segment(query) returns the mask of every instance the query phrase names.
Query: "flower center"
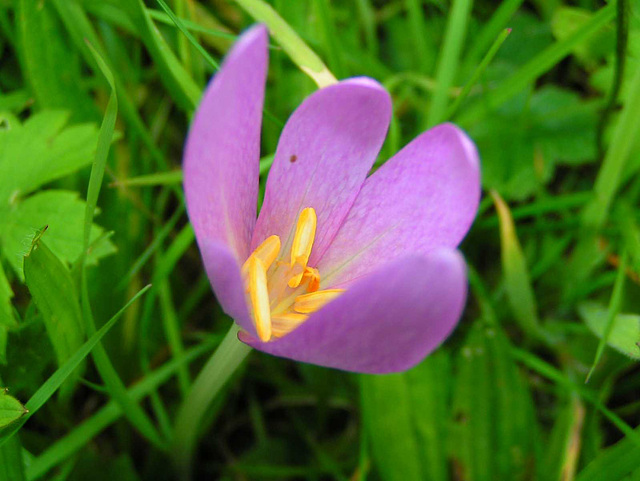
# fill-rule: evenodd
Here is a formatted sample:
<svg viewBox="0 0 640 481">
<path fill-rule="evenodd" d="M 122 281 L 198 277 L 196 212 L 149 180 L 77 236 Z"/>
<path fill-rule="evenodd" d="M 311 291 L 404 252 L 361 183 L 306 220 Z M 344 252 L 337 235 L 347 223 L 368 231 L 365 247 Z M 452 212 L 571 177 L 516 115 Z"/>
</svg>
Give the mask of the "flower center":
<svg viewBox="0 0 640 481">
<path fill-rule="evenodd" d="M 264 240 L 249 257 L 242 267 L 242 274 L 252 310 L 252 315 L 258 336 L 264 342 L 286 335 L 306 320 L 308 316 L 342 293 L 345 289 L 332 289 L 320 290 L 320 273 L 317 269 L 308 265 L 309 259 L 315 238 L 317 221 L 315 210 L 310 207 L 302 210 L 299 216 L 289 260 L 280 259 L 281 241 L 277 235 L 273 235 Z"/>
</svg>

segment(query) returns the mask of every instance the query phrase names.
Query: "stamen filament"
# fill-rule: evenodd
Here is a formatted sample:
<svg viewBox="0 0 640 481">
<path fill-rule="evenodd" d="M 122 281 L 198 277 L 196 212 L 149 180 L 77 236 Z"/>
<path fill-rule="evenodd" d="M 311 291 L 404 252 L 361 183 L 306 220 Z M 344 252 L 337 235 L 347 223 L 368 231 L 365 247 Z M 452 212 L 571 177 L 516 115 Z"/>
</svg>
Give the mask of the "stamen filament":
<svg viewBox="0 0 640 481">
<path fill-rule="evenodd" d="M 267 285 L 266 270 L 264 264 L 260 258 L 252 255 L 248 260 L 249 280 L 249 291 L 252 308 L 254 315 L 255 326 L 259 338 L 264 342 L 268 341 L 272 337 L 270 304 Z"/>
<path fill-rule="evenodd" d="M 293 309 L 297 312 L 307 314 L 314 312 L 319 309 L 332 300 L 336 298 L 344 292 L 344 289 L 328 289 L 297 296 L 294 302 Z"/>
<path fill-rule="evenodd" d="M 307 319 L 308 315 L 292 312 L 286 312 L 272 317 L 272 336 L 279 338 L 292 331 Z"/>
</svg>

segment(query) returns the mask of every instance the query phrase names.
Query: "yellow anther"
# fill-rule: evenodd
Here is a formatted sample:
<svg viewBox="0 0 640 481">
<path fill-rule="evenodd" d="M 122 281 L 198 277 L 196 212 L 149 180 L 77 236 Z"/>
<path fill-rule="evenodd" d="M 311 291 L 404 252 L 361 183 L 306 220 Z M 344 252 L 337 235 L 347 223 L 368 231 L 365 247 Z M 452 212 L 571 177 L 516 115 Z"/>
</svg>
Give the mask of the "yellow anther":
<svg viewBox="0 0 640 481">
<path fill-rule="evenodd" d="M 263 241 L 253 252 L 242 267 L 242 272 L 243 276 L 248 275 L 249 269 L 249 262 L 252 257 L 258 257 L 263 263 L 265 270 L 268 270 L 279 254 L 281 246 L 280 238 L 276 235 L 272 235 Z"/>
<path fill-rule="evenodd" d="M 307 315 L 294 312 L 286 312 L 279 314 L 272 317 L 272 336 L 279 338 L 290 332 L 304 322 L 308 317 Z"/>
<path fill-rule="evenodd" d="M 307 292 L 314 292 L 318 290 L 320 286 L 320 275 L 318 269 L 310 267 L 306 267 L 305 271 L 303 275 L 303 279 L 308 279 L 309 282 L 307 288 Z"/>
<path fill-rule="evenodd" d="M 328 289 L 297 296 L 294 302 L 293 309 L 297 312 L 307 314 L 312 313 L 319 309 L 332 300 L 336 298 L 344 292 L 344 289 Z"/>
<path fill-rule="evenodd" d="M 268 341 L 271 337 L 271 318 L 269 297 L 267 286 L 266 269 L 262 260 L 257 256 L 251 255 L 248 261 L 249 281 L 249 289 L 250 299 L 254 316 L 255 325 L 258 336 L 264 342 Z"/>
<path fill-rule="evenodd" d="M 317 220 L 316 214 L 314 209 L 310 207 L 303 209 L 299 217 L 291 250 L 291 266 L 298 263 L 305 268 L 311 252 L 315 237 Z"/>
</svg>

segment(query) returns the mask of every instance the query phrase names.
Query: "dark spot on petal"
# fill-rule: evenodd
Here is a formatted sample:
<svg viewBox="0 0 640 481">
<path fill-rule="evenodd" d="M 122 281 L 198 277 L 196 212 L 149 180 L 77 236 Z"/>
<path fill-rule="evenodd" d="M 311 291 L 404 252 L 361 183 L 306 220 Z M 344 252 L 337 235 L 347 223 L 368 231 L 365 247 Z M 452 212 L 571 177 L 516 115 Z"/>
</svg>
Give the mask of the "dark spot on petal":
<svg viewBox="0 0 640 481">
<path fill-rule="evenodd" d="M 293 163 L 297 161 L 297 156 L 295 155 L 291 155 L 290 160 L 291 163 Z"/>
</svg>

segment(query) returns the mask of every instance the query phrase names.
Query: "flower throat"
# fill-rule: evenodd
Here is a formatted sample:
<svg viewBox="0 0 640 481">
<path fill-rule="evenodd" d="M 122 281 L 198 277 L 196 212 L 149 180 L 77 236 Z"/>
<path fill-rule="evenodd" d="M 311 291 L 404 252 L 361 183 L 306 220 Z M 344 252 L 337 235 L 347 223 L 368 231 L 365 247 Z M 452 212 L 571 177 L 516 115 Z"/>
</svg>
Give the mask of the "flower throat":
<svg viewBox="0 0 640 481">
<path fill-rule="evenodd" d="M 277 235 L 273 235 L 264 240 L 252 253 L 242 267 L 242 273 L 251 306 L 252 316 L 258 336 L 264 342 L 286 335 L 306 320 L 311 314 L 342 293 L 344 289 L 332 289 L 320 290 L 320 273 L 317 269 L 308 265 L 316 233 L 317 217 L 314 209 L 310 207 L 302 210 L 298 219 L 289 259 L 280 258 L 281 242 Z"/>
</svg>

